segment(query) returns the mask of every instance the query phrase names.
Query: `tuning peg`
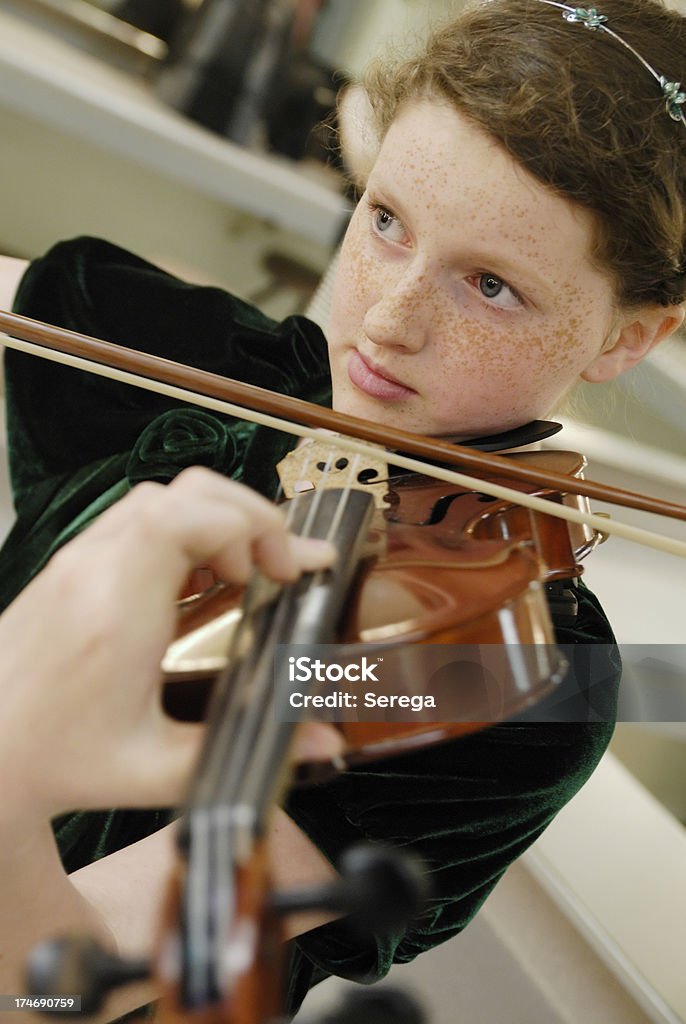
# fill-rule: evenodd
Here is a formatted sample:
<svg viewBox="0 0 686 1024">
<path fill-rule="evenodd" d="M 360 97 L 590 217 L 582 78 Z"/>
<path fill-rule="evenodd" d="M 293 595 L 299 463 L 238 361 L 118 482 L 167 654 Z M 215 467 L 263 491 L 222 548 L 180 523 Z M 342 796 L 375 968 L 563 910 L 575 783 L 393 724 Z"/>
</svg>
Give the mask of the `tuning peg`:
<svg viewBox="0 0 686 1024">
<path fill-rule="evenodd" d="M 142 959 L 124 959 L 109 953 L 88 936 L 73 936 L 44 941 L 32 950 L 27 965 L 27 991 L 34 996 L 62 994 L 78 994 L 81 998 L 81 1009 L 72 1015 L 93 1015 L 99 1011 L 109 993 L 115 989 L 150 977 L 152 972 L 151 963 Z"/>
<path fill-rule="evenodd" d="M 273 894 L 270 905 L 280 915 L 309 910 L 328 909 L 351 915 L 356 925 L 367 930 L 388 929 L 404 925 L 419 912 L 428 895 L 426 871 L 416 858 L 394 849 L 370 844 L 357 844 L 344 852 L 340 863 L 341 879 L 328 885 Z"/>
</svg>

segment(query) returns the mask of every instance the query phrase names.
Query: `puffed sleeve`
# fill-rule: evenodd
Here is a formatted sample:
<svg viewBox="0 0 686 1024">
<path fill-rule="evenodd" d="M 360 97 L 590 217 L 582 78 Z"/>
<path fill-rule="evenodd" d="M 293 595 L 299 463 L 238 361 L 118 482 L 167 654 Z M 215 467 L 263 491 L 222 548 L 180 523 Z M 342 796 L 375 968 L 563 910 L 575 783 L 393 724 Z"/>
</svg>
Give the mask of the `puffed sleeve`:
<svg viewBox="0 0 686 1024">
<path fill-rule="evenodd" d="M 223 289 L 188 284 L 115 245 L 96 239 L 82 238 L 57 244 L 45 256 L 31 264 L 20 285 L 15 304 L 18 313 L 111 342 L 287 394 L 311 390 L 315 401 L 327 382 L 326 344 L 319 328 L 302 317 L 290 317 L 279 324 Z M 171 399 L 9 350 L 6 354 L 8 435 L 13 488 L 17 497 L 38 481 L 77 470 L 100 459 L 131 450 L 142 431 L 156 416 L 181 404 Z"/>
<path fill-rule="evenodd" d="M 292 438 L 239 419 L 205 411 L 153 393 L 8 349 L 5 356 L 8 447 L 16 521 L 0 552 L 0 608 L 8 604 L 58 548 L 145 478 L 167 483 L 186 466 L 201 464 L 245 482 L 271 496 L 277 483 L 274 466 L 293 443 Z M 58 244 L 47 255 L 31 264 L 19 288 L 15 308 L 21 314 L 134 349 L 323 404 L 330 395 L 326 343 L 318 327 L 302 317 L 290 317 L 279 324 L 222 289 L 190 285 L 118 247 L 96 239 L 84 238 Z"/>
</svg>

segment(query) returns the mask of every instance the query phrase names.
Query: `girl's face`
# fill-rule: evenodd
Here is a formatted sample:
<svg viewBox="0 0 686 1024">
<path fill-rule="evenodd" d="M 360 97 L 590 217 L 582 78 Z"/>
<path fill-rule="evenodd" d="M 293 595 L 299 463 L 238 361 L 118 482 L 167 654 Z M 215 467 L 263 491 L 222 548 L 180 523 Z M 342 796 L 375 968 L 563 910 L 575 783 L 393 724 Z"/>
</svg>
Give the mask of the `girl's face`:
<svg viewBox="0 0 686 1024">
<path fill-rule="evenodd" d="M 617 320 L 610 280 L 591 264 L 592 224 L 590 216 L 545 188 L 483 131 L 445 103 L 423 101 L 404 107 L 388 132 L 346 236 L 341 255 L 328 334 L 335 408 L 353 415 L 431 435 L 473 436 L 497 432 L 549 415 L 564 394 L 602 350 Z"/>
</svg>

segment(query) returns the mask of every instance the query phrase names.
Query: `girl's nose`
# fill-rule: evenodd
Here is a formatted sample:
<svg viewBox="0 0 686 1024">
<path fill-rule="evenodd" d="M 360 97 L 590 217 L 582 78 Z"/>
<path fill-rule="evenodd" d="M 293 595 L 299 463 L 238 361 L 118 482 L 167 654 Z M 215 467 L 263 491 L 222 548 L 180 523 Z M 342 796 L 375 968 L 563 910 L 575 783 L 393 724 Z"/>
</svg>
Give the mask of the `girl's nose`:
<svg viewBox="0 0 686 1024">
<path fill-rule="evenodd" d="M 378 301 L 369 307 L 364 317 L 364 329 L 367 336 L 372 343 L 379 346 L 391 347 L 413 352 L 421 350 L 427 342 L 430 323 L 431 289 L 427 285 L 426 279 L 422 277 L 405 277 L 393 285 L 388 284 Z"/>
</svg>

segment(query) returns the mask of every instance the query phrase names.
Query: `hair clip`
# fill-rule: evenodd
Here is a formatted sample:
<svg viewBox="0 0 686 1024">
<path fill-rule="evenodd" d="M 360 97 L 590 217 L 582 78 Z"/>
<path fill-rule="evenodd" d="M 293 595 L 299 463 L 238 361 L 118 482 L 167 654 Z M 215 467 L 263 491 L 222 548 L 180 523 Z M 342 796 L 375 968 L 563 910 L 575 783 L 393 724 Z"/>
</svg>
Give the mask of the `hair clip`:
<svg viewBox="0 0 686 1024">
<path fill-rule="evenodd" d="M 581 24 L 586 28 L 594 31 L 599 30 L 608 34 L 633 55 L 653 77 L 659 84 L 665 103 L 665 109 L 672 120 L 686 124 L 686 113 L 683 108 L 686 103 L 686 92 L 681 92 L 681 83 L 669 81 L 666 77 L 660 74 L 627 42 L 607 25 L 608 17 L 598 13 L 597 9 L 593 7 L 588 8 L 574 7 L 551 0 L 541 0 L 539 1 L 562 10 L 564 19 L 568 22 Z"/>
<path fill-rule="evenodd" d="M 594 30 L 602 26 L 609 19 L 604 15 L 598 14 L 596 8 L 576 8 L 564 12 L 563 16 L 568 22 L 573 23 L 577 22 L 582 24 L 589 29 Z"/>
<path fill-rule="evenodd" d="M 686 102 L 686 93 L 680 91 L 682 85 L 678 82 L 670 82 L 662 75 L 659 80 L 665 99 L 665 103 L 666 109 L 672 119 L 676 121 L 684 121 L 684 113 L 681 109 Z"/>
</svg>

